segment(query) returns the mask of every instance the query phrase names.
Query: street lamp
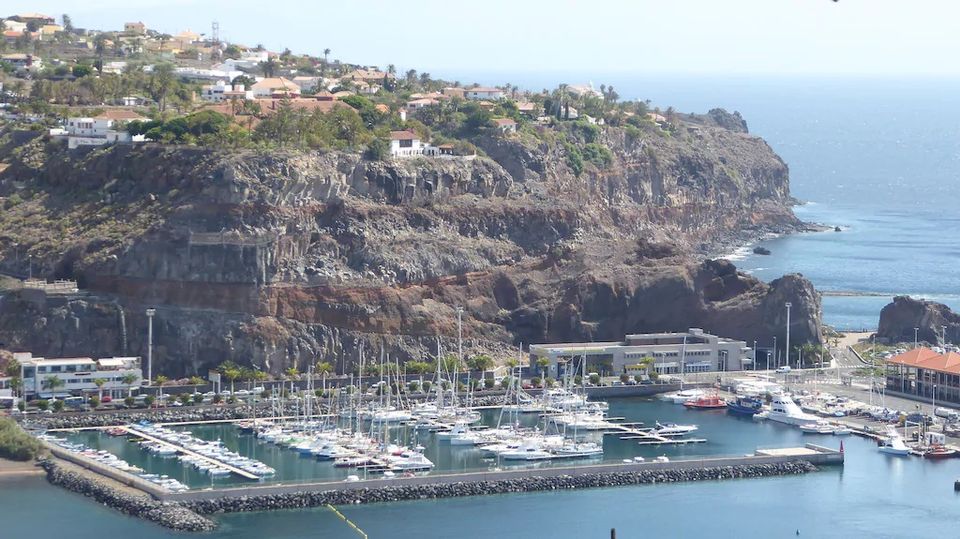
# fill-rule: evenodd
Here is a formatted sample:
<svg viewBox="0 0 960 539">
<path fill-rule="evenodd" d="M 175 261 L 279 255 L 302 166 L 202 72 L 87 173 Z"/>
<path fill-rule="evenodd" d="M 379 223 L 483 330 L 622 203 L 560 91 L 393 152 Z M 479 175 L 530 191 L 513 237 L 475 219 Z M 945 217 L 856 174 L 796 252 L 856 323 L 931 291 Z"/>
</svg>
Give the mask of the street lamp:
<svg viewBox="0 0 960 539">
<path fill-rule="evenodd" d="M 777 352 L 777 338 L 775 335 L 773 338 L 773 347 L 774 363 L 776 367 L 779 367 L 779 360 Z M 768 355 L 767 369 L 769 370 L 769 357 Z"/>
<path fill-rule="evenodd" d="M 753 370 L 756 371 L 757 369 L 757 354 L 756 356 L 757 348 L 757 342 L 755 339 L 753 342 Z"/>
<path fill-rule="evenodd" d="M 786 341 L 785 345 L 786 361 L 786 365 L 789 366 L 790 340 L 790 317 L 792 304 L 790 301 L 785 303 L 787 315 L 786 322 Z M 798 369 L 801 367 L 798 363 Z"/>
<path fill-rule="evenodd" d="M 915 350 L 918 346 L 918 335 L 919 327 L 915 327 L 914 330 L 915 334 L 914 345 Z"/>
<path fill-rule="evenodd" d="M 156 312 L 156 308 L 146 308 L 146 314 L 148 318 L 148 347 L 147 351 L 148 369 L 148 377 L 147 375 L 148 385 L 152 385 L 152 354 L 153 318 Z"/>
</svg>

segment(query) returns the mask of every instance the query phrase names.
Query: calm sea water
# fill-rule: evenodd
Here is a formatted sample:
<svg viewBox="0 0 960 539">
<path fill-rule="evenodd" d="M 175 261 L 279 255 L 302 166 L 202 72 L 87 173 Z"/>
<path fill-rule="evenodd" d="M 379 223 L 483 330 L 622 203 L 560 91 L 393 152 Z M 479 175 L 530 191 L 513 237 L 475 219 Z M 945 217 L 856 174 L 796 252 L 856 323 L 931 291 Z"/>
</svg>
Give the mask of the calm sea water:
<svg viewBox="0 0 960 539">
<path fill-rule="evenodd" d="M 340 510 L 372 537 L 462 538 L 511 537 L 608 537 L 611 526 L 616 528 L 620 537 L 690 537 L 707 533 L 717 537 L 763 538 L 796 536 L 798 529 L 802 537 L 915 537 L 952 536 L 960 520 L 955 506 L 960 500 L 953 492 L 953 479 L 960 475 L 960 461 L 933 462 L 915 458 L 893 458 L 878 453 L 873 442 L 849 437 L 844 439 L 847 461 L 843 468 L 828 468 L 806 476 L 510 495 L 344 507 Z M 44 533 L 69 530 L 72 538 L 135 537 L 146 539 L 185 537 L 147 523 L 119 514 L 35 479 L 0 488 L 0 514 L 3 524 L 1 537 L 29 537 L 44 529 Z M 830 436 L 804 435 L 794 428 L 731 417 L 723 412 L 692 411 L 676 405 L 641 399 L 622 399 L 611 402 L 613 413 L 648 422 L 658 419 L 697 423 L 708 443 L 671 449 L 648 448 L 641 451 L 650 456 L 666 453 L 676 458 L 715 454 L 739 454 L 751 452 L 757 447 L 790 446 L 811 442 L 837 447 L 840 439 Z M 222 516 L 220 529 L 209 538 L 280 538 L 351 537 L 351 531 L 325 508 Z"/>
</svg>

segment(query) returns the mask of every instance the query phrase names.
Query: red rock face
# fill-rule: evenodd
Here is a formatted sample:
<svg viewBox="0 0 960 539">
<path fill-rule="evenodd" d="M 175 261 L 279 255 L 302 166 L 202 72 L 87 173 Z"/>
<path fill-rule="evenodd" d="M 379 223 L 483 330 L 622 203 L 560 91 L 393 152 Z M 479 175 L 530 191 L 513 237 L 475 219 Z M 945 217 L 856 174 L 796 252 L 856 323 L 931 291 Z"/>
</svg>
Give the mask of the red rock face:
<svg viewBox="0 0 960 539">
<path fill-rule="evenodd" d="M 157 306 L 155 356 L 158 367 L 176 376 L 200 372 L 227 359 L 276 371 L 328 359 L 342 369 L 354 362 L 361 347 L 376 355 L 381 347 L 404 360 L 435 353 L 437 338 L 449 350 L 456 335 L 456 306 L 463 306 L 467 350 L 506 356 L 520 343 L 621 339 L 625 333 L 700 328 L 726 336 L 766 342 L 783 329 L 783 302 L 794 302 L 791 338 L 797 343 L 820 340 L 819 296 L 803 278 L 791 275 L 768 285 L 738 273 L 726 262 L 702 262 L 701 254 L 752 235 L 801 227 L 791 211 L 786 167 L 761 139 L 707 125 L 697 131 L 633 141 L 614 128 L 603 133 L 615 161 L 605 170 L 589 168 L 577 178 L 565 167 L 561 148 L 531 148 L 488 141 L 491 160 L 366 162 L 351 153 L 236 153 L 152 146 L 65 153 L 38 145 L 0 175 L 0 197 L 27 183 L 38 195 L 0 217 L 0 267 L 13 274 L 27 270 L 21 253 L 31 252 L 35 275 L 75 278 L 90 295 L 77 298 L 37 297 L 28 293 L 10 294 L 0 302 L 0 343 L 46 355 L 145 353 L 145 306 Z"/>
</svg>

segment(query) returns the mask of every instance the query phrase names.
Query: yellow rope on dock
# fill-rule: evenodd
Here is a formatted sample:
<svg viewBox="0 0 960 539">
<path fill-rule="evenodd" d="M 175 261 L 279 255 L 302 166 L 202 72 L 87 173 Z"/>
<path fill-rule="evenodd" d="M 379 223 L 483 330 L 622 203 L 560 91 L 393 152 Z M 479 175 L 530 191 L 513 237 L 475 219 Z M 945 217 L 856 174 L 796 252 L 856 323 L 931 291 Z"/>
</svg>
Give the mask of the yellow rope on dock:
<svg viewBox="0 0 960 539">
<path fill-rule="evenodd" d="M 342 513 L 333 506 L 327 503 L 327 508 L 331 510 L 335 514 L 348 525 L 364 539 L 368 539 L 367 534 L 363 531 L 351 521 L 345 517 Z"/>
</svg>

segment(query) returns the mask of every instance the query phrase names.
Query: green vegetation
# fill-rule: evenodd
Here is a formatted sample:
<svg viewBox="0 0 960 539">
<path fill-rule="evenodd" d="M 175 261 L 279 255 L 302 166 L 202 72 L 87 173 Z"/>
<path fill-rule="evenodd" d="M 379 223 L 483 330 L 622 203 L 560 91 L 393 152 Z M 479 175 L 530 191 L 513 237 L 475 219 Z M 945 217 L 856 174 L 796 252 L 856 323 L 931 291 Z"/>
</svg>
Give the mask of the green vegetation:
<svg viewBox="0 0 960 539">
<path fill-rule="evenodd" d="M 37 457 L 41 449 L 40 443 L 34 438 L 23 431 L 15 421 L 9 418 L 0 418 L 0 458 L 21 461 L 28 461 Z"/>
</svg>

